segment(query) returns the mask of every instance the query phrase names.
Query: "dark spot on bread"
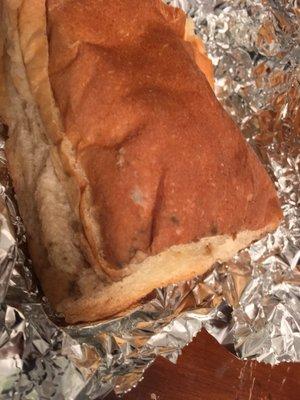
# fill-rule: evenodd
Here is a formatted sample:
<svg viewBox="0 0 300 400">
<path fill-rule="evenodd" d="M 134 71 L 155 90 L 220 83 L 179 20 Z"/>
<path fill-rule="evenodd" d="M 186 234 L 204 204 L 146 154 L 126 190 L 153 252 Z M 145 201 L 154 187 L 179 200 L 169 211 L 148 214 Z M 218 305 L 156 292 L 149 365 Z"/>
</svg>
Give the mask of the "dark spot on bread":
<svg viewBox="0 0 300 400">
<path fill-rule="evenodd" d="M 81 225 L 82 224 L 78 221 L 73 220 L 72 222 L 71 220 L 71 227 L 74 232 L 81 232 L 82 228 Z"/>
<path fill-rule="evenodd" d="M 141 228 L 143 229 L 139 229 L 136 236 L 135 235 L 134 240 L 140 240 L 140 236 L 144 235 L 148 235 L 149 233 L 149 229 L 145 229 Z"/>
<path fill-rule="evenodd" d="M 5 140 L 8 139 L 8 126 L 4 124 L 3 125 L 0 121 L 0 133 L 1 135 Z"/>
<path fill-rule="evenodd" d="M 131 248 L 130 246 L 129 252 L 129 256 L 130 258 L 134 257 L 137 251 L 137 248 L 132 246 Z"/>
<path fill-rule="evenodd" d="M 170 218 L 171 222 L 175 225 L 179 226 L 180 224 L 180 222 L 176 215 L 172 215 Z"/>
<path fill-rule="evenodd" d="M 115 264 L 118 269 L 122 269 L 124 265 L 124 263 L 120 261 L 116 261 L 116 263 Z"/>
<path fill-rule="evenodd" d="M 69 293 L 71 297 L 75 298 L 75 299 L 80 297 L 82 295 L 80 290 L 79 286 L 75 280 L 69 283 Z"/>
<path fill-rule="evenodd" d="M 208 255 L 212 255 L 212 249 L 213 251 L 212 246 L 212 245 L 208 243 L 205 247 L 205 253 Z"/>
<path fill-rule="evenodd" d="M 218 227 L 216 223 L 212 223 L 210 232 L 211 232 L 212 235 L 217 235 L 218 233 Z"/>
</svg>

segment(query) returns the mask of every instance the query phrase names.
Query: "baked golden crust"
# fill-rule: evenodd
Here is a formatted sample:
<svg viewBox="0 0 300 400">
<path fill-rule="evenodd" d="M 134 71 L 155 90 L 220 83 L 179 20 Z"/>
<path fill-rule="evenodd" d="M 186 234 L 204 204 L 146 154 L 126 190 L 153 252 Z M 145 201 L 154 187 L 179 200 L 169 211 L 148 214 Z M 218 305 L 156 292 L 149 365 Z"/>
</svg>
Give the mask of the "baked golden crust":
<svg viewBox="0 0 300 400">
<path fill-rule="evenodd" d="M 95 210 L 95 222 L 101 232 L 105 259 L 115 266 L 123 267 L 129 263 L 138 251 L 148 255 L 156 254 L 175 244 L 183 244 L 216 234 L 235 234 L 241 230 L 257 230 L 267 224 L 278 206 L 275 192 L 269 178 L 235 125 L 219 104 L 195 61 L 193 48 L 185 40 L 186 18 L 182 11 L 168 7 L 159 0 L 88 1 L 50 1 L 48 2 L 49 50 L 49 75 L 55 98 L 62 116 L 66 134 L 76 149 L 76 155 L 84 170 L 91 195 L 92 206 Z M 86 236 L 93 237 L 88 231 L 91 224 L 86 225 Z M 85 218 L 83 208 L 81 218 Z"/>
<path fill-rule="evenodd" d="M 217 259 L 224 260 L 277 226 L 281 218 L 281 212 L 271 180 L 235 125 L 219 104 L 199 66 L 213 87 L 211 64 L 204 55 L 201 42 L 193 36 L 190 24 L 180 10 L 168 7 L 159 0 L 70 1 L 47 0 L 47 10 L 44 0 L 3 0 L 3 37 L 6 44 L 0 69 L 0 82 L 5 78 L 5 96 L 0 96 L 0 110 L 10 127 L 7 154 L 21 213 L 27 229 L 33 262 L 46 295 L 70 322 L 89 321 L 113 315 L 129 307 L 157 287 L 191 278 L 206 271 Z"/>
</svg>

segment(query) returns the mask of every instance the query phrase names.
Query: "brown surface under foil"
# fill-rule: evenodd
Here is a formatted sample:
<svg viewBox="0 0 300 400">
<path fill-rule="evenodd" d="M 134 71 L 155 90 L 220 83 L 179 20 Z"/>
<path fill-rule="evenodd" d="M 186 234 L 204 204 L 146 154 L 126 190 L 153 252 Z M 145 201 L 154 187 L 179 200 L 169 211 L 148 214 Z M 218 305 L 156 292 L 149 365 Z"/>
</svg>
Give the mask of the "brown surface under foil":
<svg viewBox="0 0 300 400">
<path fill-rule="evenodd" d="M 217 343 L 204 329 L 191 344 L 185 348 L 176 366 L 162 358 L 158 358 L 145 374 L 144 378 L 136 388 L 121 398 L 125 400 L 298 400 L 300 392 L 300 363 L 283 363 L 275 367 L 254 361 L 243 361 L 238 359 Z M 115 395 L 111 394 L 106 400 L 118 400 Z"/>
</svg>

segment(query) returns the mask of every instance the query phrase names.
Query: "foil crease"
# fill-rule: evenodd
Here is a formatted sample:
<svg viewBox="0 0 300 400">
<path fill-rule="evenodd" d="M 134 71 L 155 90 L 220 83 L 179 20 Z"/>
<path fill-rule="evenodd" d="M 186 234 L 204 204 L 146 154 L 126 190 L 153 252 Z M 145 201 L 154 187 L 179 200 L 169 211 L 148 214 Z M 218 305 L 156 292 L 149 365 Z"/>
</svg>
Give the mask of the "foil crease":
<svg viewBox="0 0 300 400">
<path fill-rule="evenodd" d="M 216 94 L 227 110 L 237 122 L 274 179 L 282 204 L 285 220 L 274 234 L 269 235 L 241 252 L 227 264 L 215 264 L 209 273 L 191 281 L 157 290 L 152 300 L 122 317 L 90 325 L 66 326 L 51 310 L 31 272 L 31 263 L 26 254 L 26 241 L 25 230 L 19 216 L 6 166 L 4 147 L 5 130 L 1 131 L 0 157 L 0 399 L 83 399 L 104 398 L 112 389 L 118 394 L 126 392 L 138 383 L 147 367 L 160 355 L 175 363 L 183 347 L 188 344 L 203 327 L 238 357 L 274 364 L 285 361 L 300 362 L 300 105 L 300 57 L 299 22 L 300 12 L 295 0 L 173 0 L 166 3 L 180 7 L 193 18 L 197 32 L 206 43 L 206 47 L 215 68 Z"/>
</svg>

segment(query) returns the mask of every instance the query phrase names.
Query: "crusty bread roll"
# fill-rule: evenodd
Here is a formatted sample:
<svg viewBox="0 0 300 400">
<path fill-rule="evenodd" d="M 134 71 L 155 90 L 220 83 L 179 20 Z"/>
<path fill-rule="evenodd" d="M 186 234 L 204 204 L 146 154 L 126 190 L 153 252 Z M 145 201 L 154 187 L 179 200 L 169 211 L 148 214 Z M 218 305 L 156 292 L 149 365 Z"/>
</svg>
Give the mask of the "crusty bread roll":
<svg viewBox="0 0 300 400">
<path fill-rule="evenodd" d="M 91 321 L 115 315 L 135 304 L 156 288 L 188 279 L 205 272 L 217 261 L 226 261 L 243 248 L 278 226 L 282 216 L 275 190 L 268 175 L 236 126 L 217 101 L 211 88 L 213 84 L 212 65 L 205 55 L 203 46 L 193 33 L 193 27 L 182 11 L 168 6 L 160 0 L 1 0 L 0 115 L 9 128 L 6 152 L 21 215 L 27 230 L 29 249 L 35 270 L 45 293 L 56 310 L 63 313 L 68 322 Z"/>
</svg>

